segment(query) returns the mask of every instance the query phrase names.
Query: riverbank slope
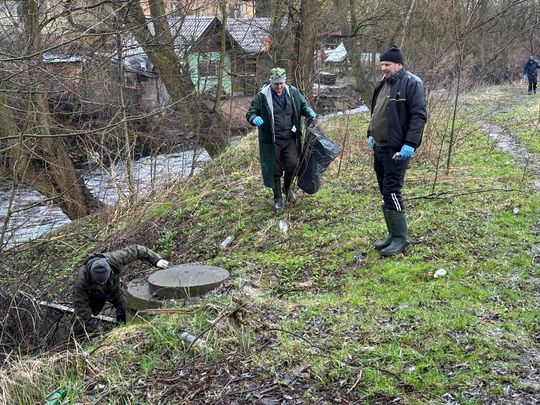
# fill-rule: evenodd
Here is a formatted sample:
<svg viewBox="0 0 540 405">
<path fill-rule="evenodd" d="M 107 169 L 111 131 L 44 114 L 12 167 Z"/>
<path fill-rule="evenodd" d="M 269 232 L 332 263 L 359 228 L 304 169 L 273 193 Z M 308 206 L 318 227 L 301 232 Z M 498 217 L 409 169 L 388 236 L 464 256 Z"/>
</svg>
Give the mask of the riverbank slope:
<svg viewBox="0 0 540 405">
<path fill-rule="evenodd" d="M 175 184 L 142 205 L 108 212 L 70 224 L 49 239 L 0 255 L 2 294 L 17 286 L 30 295 L 57 302 L 68 301 L 75 267 L 89 252 L 110 250 L 134 243 L 148 245 L 174 263 L 202 262 L 227 268 L 233 277 L 214 294 L 175 303 L 176 313 L 147 318 L 138 317 L 85 346 L 53 351 L 51 347 L 62 342 L 61 332 L 51 338 L 47 351 L 31 359 L 13 357 L 3 365 L 0 394 L 13 403 L 37 402 L 59 389 L 69 403 L 329 403 L 528 403 L 540 399 L 539 258 L 538 248 L 540 196 L 530 164 L 523 166 L 493 140 L 480 123 L 504 124 L 509 134 L 534 154 L 540 142 L 538 130 L 539 98 L 523 97 L 521 85 L 482 89 L 460 98 L 457 119 L 451 133 L 452 102 L 431 100 L 424 143 L 411 161 L 404 190 L 413 246 L 407 253 L 393 258 L 382 258 L 372 248 L 373 241 L 386 234 L 365 134 L 368 113 L 341 117 L 324 123 L 324 132 L 343 147 L 343 153 L 323 175 L 321 191 L 311 196 L 300 194 L 297 203 L 279 214 L 272 211 L 271 192 L 261 184 L 256 137 L 253 133 L 203 169 L 200 174 Z M 9 332 L 28 331 L 29 342 L 44 336 L 43 319 L 36 310 L 32 322 L 10 325 Z M 201 352 L 180 340 L 184 330 L 205 340 L 208 348 Z M 126 269 L 125 282 L 154 270 L 134 265 Z M 224 250 L 219 244 L 231 235 L 234 239 Z M 445 269 L 445 276 L 434 278 L 438 269 Z M 33 354 L 45 350 L 36 343 Z"/>
</svg>

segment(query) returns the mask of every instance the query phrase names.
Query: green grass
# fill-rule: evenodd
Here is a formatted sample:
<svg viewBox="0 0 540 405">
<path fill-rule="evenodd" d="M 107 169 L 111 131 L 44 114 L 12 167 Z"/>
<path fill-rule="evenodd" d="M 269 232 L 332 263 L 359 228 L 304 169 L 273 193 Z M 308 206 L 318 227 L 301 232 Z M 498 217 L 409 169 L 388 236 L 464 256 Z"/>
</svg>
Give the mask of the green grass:
<svg viewBox="0 0 540 405">
<path fill-rule="evenodd" d="M 176 377 L 180 363 L 194 362 L 193 374 L 217 367 L 257 374 L 258 385 L 281 378 L 301 364 L 309 368 L 302 380 L 301 398 L 307 402 L 330 402 L 337 398 L 354 403 L 386 402 L 399 397 L 405 403 L 444 403 L 449 393 L 455 402 L 471 404 L 509 400 L 508 392 L 523 394 L 521 377 L 528 373 L 526 357 L 538 352 L 538 266 L 531 261 L 531 247 L 538 242 L 537 225 L 540 202 L 538 193 L 523 177 L 523 171 L 510 156 L 498 150 L 476 122 L 480 119 L 503 123 L 531 149 L 537 150 L 531 134 L 535 127 L 521 125 L 534 117 L 537 105 L 529 98 L 503 113 L 500 107 L 517 96 L 518 89 L 509 86 L 484 89 L 461 97 L 455 146 L 448 174 L 445 169 L 448 146 L 438 135 L 447 130 L 447 120 L 432 122 L 424 145 L 409 166 L 404 191 L 413 249 L 394 258 L 381 258 L 371 247 L 374 240 L 386 235 L 379 195 L 366 142 L 367 113 L 326 123 L 325 132 L 336 141 L 344 139 L 344 128 L 349 128 L 343 155 L 323 174 L 321 191 L 312 196 L 300 195 L 298 203 L 279 216 L 271 208 L 271 192 L 262 186 L 255 137 L 250 136 L 170 194 L 171 204 L 165 203 L 152 215 L 161 231 L 154 242 L 176 262 L 202 261 L 227 268 L 232 274 L 231 293 L 194 300 L 192 309 L 174 316 L 163 316 L 116 329 L 107 340 L 107 348 L 87 355 L 103 367 L 109 391 L 102 400 L 121 399 L 135 403 L 152 403 L 144 389 L 134 388 L 128 393 L 122 386 L 136 386 L 139 379 L 162 388 L 160 381 Z M 183 330 L 203 336 L 213 350 L 198 357 L 178 337 Z M 83 387 L 92 376 L 82 372 L 72 386 Z M 58 371 L 54 386 L 61 386 L 67 375 Z M 228 235 L 235 238 L 225 250 L 219 245 Z M 434 280 L 432 274 L 441 267 L 448 275 Z M 245 295 L 245 285 L 260 291 L 260 295 Z M 279 220 L 288 221 L 287 234 L 279 229 Z M 432 116 L 448 115 L 448 111 L 432 111 Z M 437 150 L 443 150 L 443 159 L 438 159 Z"/>
</svg>

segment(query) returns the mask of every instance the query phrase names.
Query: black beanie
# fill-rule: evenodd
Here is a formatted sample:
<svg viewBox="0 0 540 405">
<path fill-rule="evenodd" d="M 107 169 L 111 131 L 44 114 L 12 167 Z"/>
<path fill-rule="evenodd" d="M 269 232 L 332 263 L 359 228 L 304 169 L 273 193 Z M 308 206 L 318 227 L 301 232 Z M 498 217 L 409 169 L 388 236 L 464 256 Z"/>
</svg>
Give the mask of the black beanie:
<svg viewBox="0 0 540 405">
<path fill-rule="evenodd" d="M 96 260 L 91 263 L 90 272 L 92 279 L 97 283 L 103 283 L 107 281 L 110 275 L 111 271 L 109 264 L 105 258 L 101 258 Z"/>
<path fill-rule="evenodd" d="M 403 57 L 400 48 L 395 45 L 391 45 L 388 49 L 383 52 L 380 57 L 380 61 L 388 61 L 403 64 Z"/>
</svg>

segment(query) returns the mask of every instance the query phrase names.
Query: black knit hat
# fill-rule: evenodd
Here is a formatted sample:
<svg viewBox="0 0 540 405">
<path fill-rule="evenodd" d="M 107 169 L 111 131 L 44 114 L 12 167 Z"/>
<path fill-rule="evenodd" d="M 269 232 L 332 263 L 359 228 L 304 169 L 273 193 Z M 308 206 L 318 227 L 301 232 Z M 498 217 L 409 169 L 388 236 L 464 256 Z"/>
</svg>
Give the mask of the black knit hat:
<svg viewBox="0 0 540 405">
<path fill-rule="evenodd" d="M 399 47 L 395 45 L 391 45 L 388 49 L 383 52 L 380 57 L 380 61 L 388 61 L 403 64 L 403 57 L 401 51 Z"/>
<path fill-rule="evenodd" d="M 99 283 L 103 283 L 107 281 L 110 275 L 111 271 L 109 264 L 105 258 L 101 258 L 96 260 L 91 263 L 90 272 L 92 278 L 94 282 Z"/>
</svg>

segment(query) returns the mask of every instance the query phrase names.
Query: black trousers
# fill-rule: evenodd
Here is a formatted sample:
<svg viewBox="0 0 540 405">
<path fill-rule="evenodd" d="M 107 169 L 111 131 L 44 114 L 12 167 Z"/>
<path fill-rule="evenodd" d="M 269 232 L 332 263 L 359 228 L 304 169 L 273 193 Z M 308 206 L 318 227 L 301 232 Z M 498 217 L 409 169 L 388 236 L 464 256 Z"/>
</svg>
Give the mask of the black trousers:
<svg viewBox="0 0 540 405">
<path fill-rule="evenodd" d="M 404 177 L 408 164 L 408 160 L 396 160 L 391 158 L 397 151 L 389 147 L 381 147 L 375 146 L 374 151 L 374 168 L 378 183 L 379 189 L 383 197 L 385 208 L 396 211 L 404 211 L 405 209 L 401 194 L 401 190 L 404 184 Z"/>
<path fill-rule="evenodd" d="M 123 291 L 119 289 L 112 297 L 108 299 L 110 303 L 113 305 L 116 311 L 116 318 L 117 322 L 126 322 L 126 316 L 127 300 Z M 92 295 L 90 298 L 90 307 L 93 315 L 98 315 L 102 310 L 107 300 L 107 299 L 104 295 Z"/>
<path fill-rule="evenodd" d="M 533 80 L 529 79 L 528 82 L 528 90 L 529 92 L 533 91 L 536 92 L 537 86 L 537 80 Z"/>
<path fill-rule="evenodd" d="M 297 146 L 294 138 L 284 140 L 276 139 L 275 146 L 275 179 L 279 180 L 285 172 L 285 179 L 292 179 L 297 168 L 299 159 Z"/>
<path fill-rule="evenodd" d="M 104 294 L 90 294 L 88 303 L 92 314 L 97 315 L 101 312 L 107 301 L 109 301 L 115 307 L 116 313 L 116 323 L 126 323 L 127 300 L 122 290 L 120 290 L 109 299 Z M 90 323 L 86 324 L 80 318 L 76 318 L 74 325 L 74 334 L 79 339 L 84 337 L 88 334 L 96 333 L 96 327 L 95 320 Z"/>
</svg>

